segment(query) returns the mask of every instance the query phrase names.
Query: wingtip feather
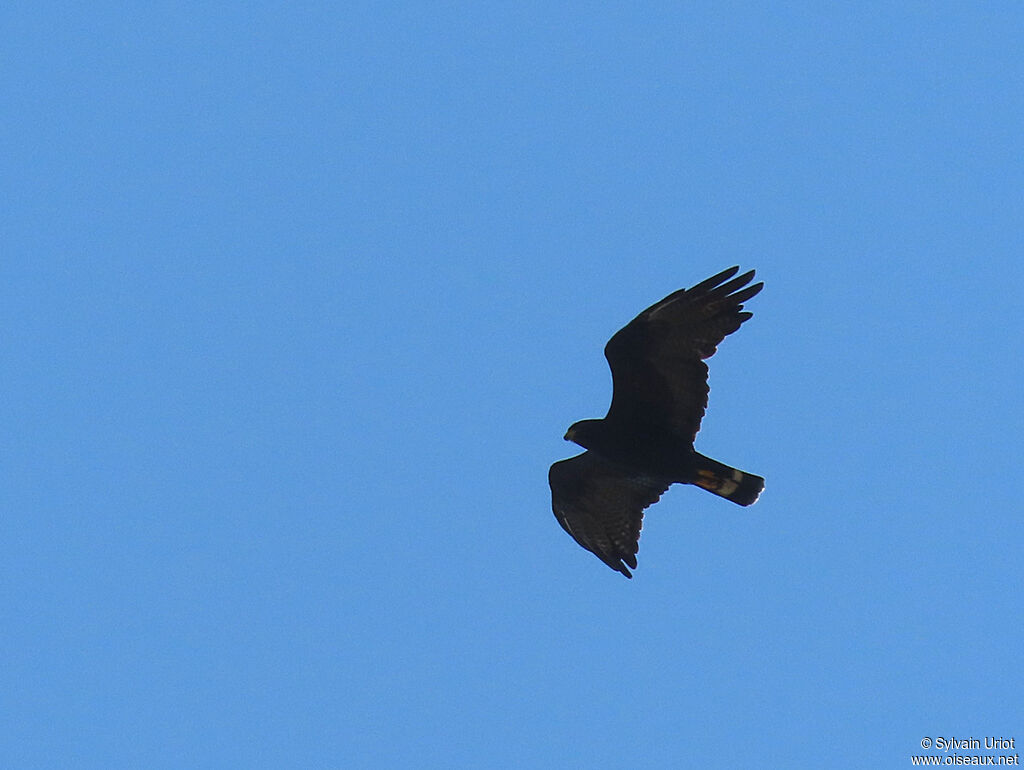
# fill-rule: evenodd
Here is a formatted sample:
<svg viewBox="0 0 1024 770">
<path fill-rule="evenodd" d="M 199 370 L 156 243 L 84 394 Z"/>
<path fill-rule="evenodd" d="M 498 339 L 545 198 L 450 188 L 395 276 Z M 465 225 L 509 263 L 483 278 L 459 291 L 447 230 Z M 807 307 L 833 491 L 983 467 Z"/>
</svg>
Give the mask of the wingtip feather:
<svg viewBox="0 0 1024 770">
<path fill-rule="evenodd" d="M 695 285 L 689 289 L 685 290 L 687 294 L 698 295 L 713 289 L 736 274 L 741 268 L 737 265 L 720 272 L 717 274 Z"/>
</svg>

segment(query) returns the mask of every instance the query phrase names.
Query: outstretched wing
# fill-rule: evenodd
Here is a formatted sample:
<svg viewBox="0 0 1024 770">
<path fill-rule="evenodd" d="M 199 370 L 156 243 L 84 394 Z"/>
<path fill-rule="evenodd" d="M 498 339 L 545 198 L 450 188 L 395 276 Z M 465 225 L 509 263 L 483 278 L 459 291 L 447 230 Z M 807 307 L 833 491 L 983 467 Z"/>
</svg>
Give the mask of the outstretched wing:
<svg viewBox="0 0 1024 770">
<path fill-rule="evenodd" d="M 605 420 L 635 428 L 645 426 L 660 430 L 667 429 L 680 437 L 695 438 L 707 406 L 708 391 L 706 358 L 714 354 L 719 343 L 753 315 L 743 311 L 743 303 L 763 289 L 763 282 L 747 286 L 755 274 L 753 270 L 734 278 L 739 266 L 724 271 L 690 288 L 676 291 L 644 311 L 611 338 L 604 350 L 613 374 L 613 399 Z"/>
<path fill-rule="evenodd" d="M 644 509 L 656 502 L 670 485 L 671 481 L 635 474 L 588 451 L 575 457 L 554 463 L 549 470 L 549 482 L 552 493 L 552 509 L 561 526 L 584 548 L 592 552 L 606 564 L 629 578 L 633 577 L 626 565 L 635 569 L 637 565 L 636 557 Z"/>
</svg>

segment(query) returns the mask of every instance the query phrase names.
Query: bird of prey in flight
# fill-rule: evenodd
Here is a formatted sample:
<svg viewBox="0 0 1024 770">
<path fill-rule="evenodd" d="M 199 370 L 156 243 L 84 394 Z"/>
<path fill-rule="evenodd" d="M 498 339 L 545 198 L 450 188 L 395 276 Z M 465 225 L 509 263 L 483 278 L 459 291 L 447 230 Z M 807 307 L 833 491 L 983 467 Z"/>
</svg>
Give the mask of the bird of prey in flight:
<svg viewBox="0 0 1024 770">
<path fill-rule="evenodd" d="M 694 441 L 707 407 L 708 392 L 706 359 L 714 354 L 719 343 L 753 315 L 742 307 L 763 288 L 763 283 L 748 285 L 755 274 L 753 270 L 734 278 L 740 267 L 732 267 L 688 289 L 680 289 L 643 311 L 610 339 L 604 350 L 613 376 L 613 399 L 605 418 L 576 421 L 564 436 L 588 450 L 579 455 L 552 464 L 549 474 L 553 511 L 560 525 L 584 548 L 629 579 L 637 564 L 636 557 L 644 510 L 657 501 L 672 483 L 693 484 L 742 506 L 754 504 L 764 487 L 764 479 L 708 458 L 694 449 Z"/>
</svg>

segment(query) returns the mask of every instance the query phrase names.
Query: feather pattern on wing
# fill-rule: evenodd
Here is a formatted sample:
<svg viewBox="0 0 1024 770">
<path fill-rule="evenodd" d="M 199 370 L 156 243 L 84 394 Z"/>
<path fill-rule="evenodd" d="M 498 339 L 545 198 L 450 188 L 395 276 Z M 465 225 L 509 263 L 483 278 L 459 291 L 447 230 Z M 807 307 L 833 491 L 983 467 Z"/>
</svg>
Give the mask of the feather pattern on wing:
<svg viewBox="0 0 1024 770">
<path fill-rule="evenodd" d="M 637 568 L 636 557 L 644 509 L 656 502 L 669 486 L 671 481 L 638 474 L 588 451 L 572 458 L 554 463 L 549 470 L 549 482 L 552 493 L 552 509 L 561 526 L 584 548 L 595 554 L 606 564 L 627 577 L 632 577 L 628 567 Z"/>
<path fill-rule="evenodd" d="M 743 303 L 763 289 L 763 282 L 747 286 L 754 275 L 754 270 L 733 278 L 740 268 L 734 266 L 690 288 L 674 292 L 645 310 L 611 338 L 604 351 L 613 375 L 613 399 L 605 419 L 614 424 L 651 427 L 660 430 L 667 430 L 693 443 L 707 406 L 708 391 L 706 358 L 712 356 L 724 338 L 739 328 L 753 314 L 743 311 Z"/>
</svg>

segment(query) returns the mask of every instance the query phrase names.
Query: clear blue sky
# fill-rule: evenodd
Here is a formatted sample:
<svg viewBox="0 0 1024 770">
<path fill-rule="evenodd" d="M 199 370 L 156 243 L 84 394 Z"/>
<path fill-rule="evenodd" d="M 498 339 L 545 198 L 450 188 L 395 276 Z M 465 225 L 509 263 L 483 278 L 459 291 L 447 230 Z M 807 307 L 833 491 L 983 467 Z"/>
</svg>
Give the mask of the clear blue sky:
<svg viewBox="0 0 1024 770">
<path fill-rule="evenodd" d="M 925 736 L 1024 736 L 1021 461 L 1024 256 L 1024 11 L 1018 3 L 164 3 L 9 4 L 1 11 L 3 120 L 0 124 L 0 601 L 0 765 L 7 767 L 651 767 L 905 767 Z M 711 404 L 697 448 L 768 479 L 759 504 L 744 510 L 692 487 L 675 487 L 647 514 L 635 580 L 627 581 L 574 544 L 551 516 L 547 466 L 575 452 L 561 437 L 572 421 L 605 414 L 612 387 L 602 352 L 606 339 L 650 302 L 738 262 L 766 281 L 752 320 L 711 361 Z"/>
</svg>

